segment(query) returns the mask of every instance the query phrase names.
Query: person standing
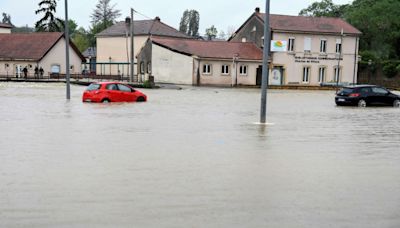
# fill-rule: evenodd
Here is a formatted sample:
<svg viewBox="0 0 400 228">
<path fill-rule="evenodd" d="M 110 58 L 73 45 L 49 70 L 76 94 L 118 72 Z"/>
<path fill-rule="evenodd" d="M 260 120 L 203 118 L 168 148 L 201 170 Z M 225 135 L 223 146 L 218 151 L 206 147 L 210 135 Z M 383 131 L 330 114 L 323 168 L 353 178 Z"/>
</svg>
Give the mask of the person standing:
<svg viewBox="0 0 400 228">
<path fill-rule="evenodd" d="M 23 68 L 24 78 L 27 79 L 28 70 L 26 66 Z"/>
<path fill-rule="evenodd" d="M 40 76 L 40 78 L 43 78 L 44 71 L 42 67 L 41 66 L 39 70 Z"/>
<path fill-rule="evenodd" d="M 38 66 L 35 66 L 34 72 L 34 76 L 35 78 L 39 78 L 39 71 Z"/>
</svg>

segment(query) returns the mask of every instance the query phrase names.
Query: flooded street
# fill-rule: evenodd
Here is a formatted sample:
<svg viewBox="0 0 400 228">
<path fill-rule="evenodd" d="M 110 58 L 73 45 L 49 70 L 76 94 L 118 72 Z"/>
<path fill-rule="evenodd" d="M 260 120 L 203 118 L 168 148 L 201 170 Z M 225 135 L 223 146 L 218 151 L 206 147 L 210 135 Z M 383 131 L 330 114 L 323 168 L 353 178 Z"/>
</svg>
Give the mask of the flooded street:
<svg viewBox="0 0 400 228">
<path fill-rule="evenodd" d="M 173 227 L 275 227 L 296 228 L 323 227 L 400 228 L 400 108 L 368 108 L 336 107 L 334 103 L 334 91 L 294 91 L 272 90 L 268 93 L 267 121 L 273 124 L 266 127 L 255 124 L 259 119 L 260 89 L 242 89 L 185 87 L 181 90 L 172 89 L 140 90 L 148 95 L 149 101 L 145 103 L 99 104 L 81 103 L 81 96 L 85 87 L 72 86 L 72 100 L 65 101 L 65 84 L 0 83 L 0 162 L 0 227 Z"/>
</svg>

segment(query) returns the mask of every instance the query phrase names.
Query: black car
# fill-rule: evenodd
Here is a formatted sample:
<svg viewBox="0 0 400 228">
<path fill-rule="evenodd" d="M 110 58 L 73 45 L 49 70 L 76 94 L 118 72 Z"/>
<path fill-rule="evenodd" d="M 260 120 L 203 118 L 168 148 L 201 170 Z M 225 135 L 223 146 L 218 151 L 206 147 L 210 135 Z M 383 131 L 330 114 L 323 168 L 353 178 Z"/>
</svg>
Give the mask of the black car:
<svg viewBox="0 0 400 228">
<path fill-rule="evenodd" d="M 344 87 L 336 94 L 335 101 L 336 104 L 341 106 L 344 105 L 356 105 L 360 107 L 373 106 L 387 106 L 400 107 L 400 96 L 395 94 L 391 92 L 385 88 L 379 86 L 373 85 L 357 85 L 353 86 Z"/>
</svg>

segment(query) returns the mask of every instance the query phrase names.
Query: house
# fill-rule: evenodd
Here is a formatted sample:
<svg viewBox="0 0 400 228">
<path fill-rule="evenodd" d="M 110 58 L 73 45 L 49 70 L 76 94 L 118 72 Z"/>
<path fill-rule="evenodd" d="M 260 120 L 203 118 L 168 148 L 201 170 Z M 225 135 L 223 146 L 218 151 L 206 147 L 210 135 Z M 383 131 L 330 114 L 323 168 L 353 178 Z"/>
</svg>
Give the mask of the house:
<svg viewBox="0 0 400 228">
<path fill-rule="evenodd" d="M 129 74 L 130 52 L 130 48 L 131 44 L 130 39 L 130 17 L 125 20 L 127 21 L 119 22 L 115 24 L 96 35 L 97 45 L 97 72 L 100 73 L 103 71 L 109 72 L 110 74 L 117 75 L 123 74 L 125 75 Z M 147 40 L 151 36 L 171 37 L 190 38 L 185 34 L 180 32 L 174 28 L 163 23 L 159 17 L 152 20 L 142 20 L 134 21 L 134 56 L 136 56 Z M 103 69 L 105 68 L 111 68 L 109 69 Z"/>
<path fill-rule="evenodd" d="M 8 24 L 0 23 L 0 34 L 6 33 L 8 33 L 6 34 L 11 33 L 12 25 Z"/>
<path fill-rule="evenodd" d="M 63 33 L 55 32 L 49 32 L 47 33 L 22 33 L 0 34 L 0 75 L 5 76 L 11 76 L 22 77 L 22 69 L 27 67 L 28 71 L 28 76 L 32 77 L 35 76 L 35 68 L 38 67 L 38 68 L 42 67 L 44 71 L 44 77 L 52 73 L 61 74 L 65 74 L 65 65 L 66 61 L 65 54 L 65 39 Z M 70 64 L 71 74 L 80 74 L 82 70 L 81 63 L 86 60 L 72 42 L 70 44 Z"/>
<path fill-rule="evenodd" d="M 161 37 L 154 36 L 148 39 L 146 43 L 137 56 L 138 60 L 138 72 L 140 76 L 146 79 L 153 75 L 155 82 L 192 85 L 216 85 L 221 86 L 252 85 L 261 84 L 261 80 L 262 50 L 252 43 L 211 41 L 206 41 L 190 39 Z"/>
<path fill-rule="evenodd" d="M 288 85 L 292 84 L 316 86 L 325 83 L 334 83 L 337 81 L 342 84 L 351 83 L 356 83 L 357 79 L 359 39 L 361 32 L 348 23 L 339 18 L 296 16 L 278 15 L 270 14 L 271 40 L 271 48 L 275 48 L 278 50 L 272 50 L 271 55 L 272 66 L 270 72 L 269 85 Z M 239 29 L 228 40 L 232 42 L 250 42 L 255 43 L 258 47 L 263 48 L 264 38 L 264 22 L 265 14 L 260 12 L 260 8 L 256 8 L 255 12 L 251 15 Z"/>
</svg>

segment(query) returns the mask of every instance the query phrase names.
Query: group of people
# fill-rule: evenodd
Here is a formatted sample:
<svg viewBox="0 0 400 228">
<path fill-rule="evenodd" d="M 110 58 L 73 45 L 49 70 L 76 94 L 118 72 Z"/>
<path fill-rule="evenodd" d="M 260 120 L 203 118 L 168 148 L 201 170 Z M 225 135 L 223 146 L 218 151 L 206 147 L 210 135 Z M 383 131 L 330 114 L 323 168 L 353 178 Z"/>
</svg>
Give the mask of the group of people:
<svg viewBox="0 0 400 228">
<path fill-rule="evenodd" d="M 43 78 L 44 71 L 42 67 L 38 68 L 38 66 L 36 66 L 34 70 L 34 77 L 37 78 Z M 22 71 L 24 74 L 24 78 L 27 78 L 28 74 L 28 68 L 29 67 L 25 66 Z"/>
</svg>

